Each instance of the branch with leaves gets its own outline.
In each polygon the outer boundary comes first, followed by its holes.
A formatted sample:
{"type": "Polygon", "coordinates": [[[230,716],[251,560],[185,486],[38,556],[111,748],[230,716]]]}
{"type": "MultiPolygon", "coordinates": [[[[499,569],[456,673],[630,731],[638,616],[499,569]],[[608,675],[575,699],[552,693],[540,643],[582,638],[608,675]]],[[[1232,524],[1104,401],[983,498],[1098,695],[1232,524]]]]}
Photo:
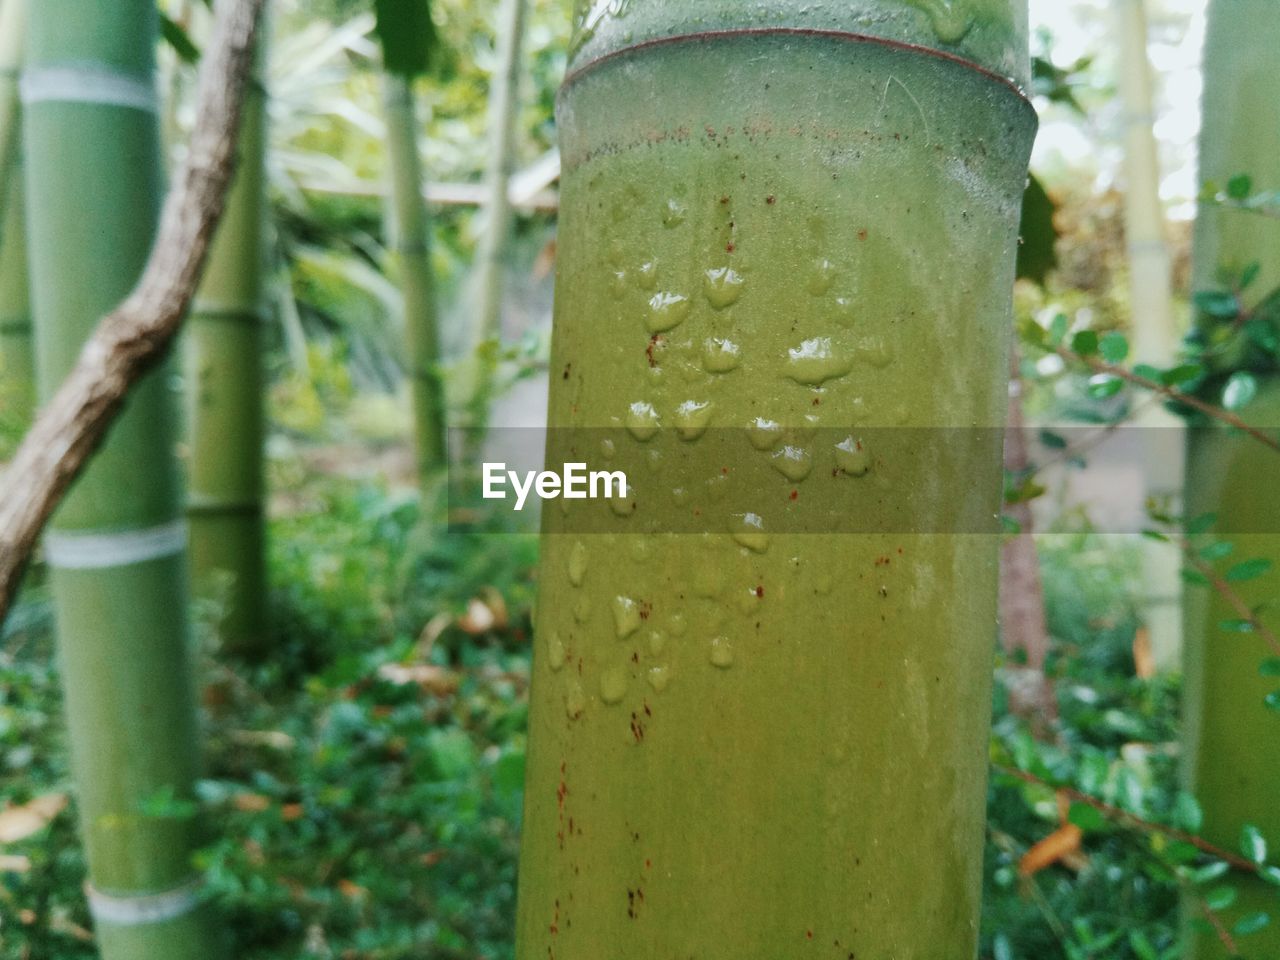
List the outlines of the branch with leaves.
{"type": "Polygon", "coordinates": [[[218,26],[202,61],[196,108],[197,122],[185,161],[164,204],[156,241],[138,284],[122,304],[100,321],[70,374],[40,414],[0,480],[0,622],[5,617],[39,533],[69,487],[101,443],[132,386],[162,358],[179,329],[199,279],[206,251],[222,210],[233,171],[243,92],[253,63],[254,40],[265,0],[220,0],[215,7],[218,26]]]}

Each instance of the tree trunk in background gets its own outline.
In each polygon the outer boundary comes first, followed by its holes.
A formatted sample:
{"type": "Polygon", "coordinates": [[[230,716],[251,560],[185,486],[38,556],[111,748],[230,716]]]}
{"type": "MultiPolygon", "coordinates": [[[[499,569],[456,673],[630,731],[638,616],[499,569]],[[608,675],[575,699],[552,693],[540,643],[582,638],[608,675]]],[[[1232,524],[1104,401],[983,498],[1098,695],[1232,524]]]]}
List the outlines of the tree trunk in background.
{"type": "MultiPolygon", "coordinates": [[[[1117,32],[1120,45],[1119,88],[1122,100],[1125,160],[1125,227],[1129,273],[1132,351],[1135,362],[1168,367],[1175,358],[1178,340],[1173,313],[1169,251],[1166,236],[1157,141],[1153,129],[1155,119],[1152,77],[1147,51],[1148,32],[1143,0],[1116,0],[1117,32]]],[[[1181,557],[1176,545],[1143,539],[1143,619],[1159,669],[1177,669],[1181,650],[1180,575],[1181,557]]],[[[1147,496],[1170,501],[1169,510],[1176,511],[1181,500],[1185,440],[1181,421],[1160,404],[1146,404],[1134,419],[1140,434],[1147,496]]]]}
{"type": "Polygon", "coordinates": [[[477,245],[474,282],[475,296],[471,330],[471,346],[479,352],[475,358],[475,381],[470,401],[472,425],[482,431],[487,420],[497,362],[497,342],[501,336],[501,319],[506,263],[512,226],[512,212],[508,192],[515,159],[521,64],[528,0],[501,0],[496,33],[497,64],[491,80],[488,117],[489,139],[489,165],[486,177],[487,201],[483,209],[484,227],[477,245]],[[495,348],[491,351],[482,349],[487,342],[495,348]]]}
{"type": "MultiPolygon", "coordinates": [[[[1034,535],[1034,518],[1030,502],[1023,501],[1005,506],[1005,513],[1019,524],[1019,533],[1007,536],[1002,546],[999,603],[1002,646],[1007,659],[1006,671],[1012,712],[1030,720],[1038,735],[1048,736],[1057,717],[1056,695],[1045,669],[1050,646],[1040,565],[1034,535]]],[[[1031,465],[1027,447],[1019,353],[1016,346],[1011,350],[1009,409],[1004,447],[1004,469],[1014,476],[1022,475],[1031,465]]]]}
{"type": "Polygon", "coordinates": [[[404,324],[412,393],[417,461],[420,481],[423,485],[446,464],[446,429],[444,391],[439,370],[440,351],[428,217],[422,190],[423,178],[418,143],[419,122],[412,78],[387,71],[383,77],[387,135],[387,158],[390,174],[390,203],[389,244],[395,255],[397,274],[404,305],[404,324]]]}
{"type": "MultiPolygon", "coordinates": [[[[1259,663],[1269,654],[1261,640],[1219,630],[1219,622],[1240,616],[1206,587],[1185,587],[1185,773],[1204,810],[1203,834],[1211,841],[1235,849],[1245,823],[1255,824],[1275,844],[1280,841],[1280,753],[1276,714],[1265,707],[1262,699],[1276,687],[1275,680],[1259,676],[1259,663]]],[[[1224,186],[1233,175],[1249,174],[1255,191],[1280,190],[1280,119],[1274,105],[1280,86],[1280,21],[1271,0],[1214,0],[1209,7],[1204,64],[1203,124],[1200,139],[1200,180],[1224,186]]],[[[1218,514],[1218,529],[1230,531],[1280,531],[1280,505],[1275,498],[1276,455],[1253,440],[1202,427],[1187,435],[1186,515],[1218,514]]],[[[1220,288],[1219,268],[1239,272],[1252,261],[1261,264],[1260,275],[1248,292],[1250,305],[1280,284],[1280,221],[1202,205],[1195,227],[1193,251],[1193,290],[1220,288]]],[[[1261,933],[1240,939],[1243,954],[1262,957],[1280,953],[1280,917],[1274,887],[1261,881],[1234,877],[1241,894],[1227,919],[1264,909],[1273,920],[1261,933]]],[[[1270,427],[1280,426],[1280,383],[1265,384],[1243,415],[1249,422],[1270,427]]],[[[1280,558],[1280,533],[1224,534],[1236,545],[1235,556],[1280,558]]],[[[1239,593],[1253,606],[1280,593],[1279,568],[1239,586],[1239,593]]],[[[1215,936],[1190,933],[1189,960],[1214,960],[1228,956],[1215,936]]],[[[1272,630],[1280,630],[1278,612],[1269,605],[1259,614],[1272,630]]]]}
{"type": "MultiPolygon", "coordinates": [[[[137,386],[106,442],[59,508],[44,539],[45,560],[49,564],[78,805],[89,870],[88,893],[104,960],[205,960],[219,955],[211,922],[197,898],[198,878],[191,861],[197,827],[184,806],[198,770],[197,721],[190,667],[185,542],[173,441],[171,370],[160,367],[137,386]]],[[[30,26],[23,85],[29,250],[37,344],[37,379],[42,399],[48,399],[75,363],[81,346],[99,320],[131,290],[153,241],[162,188],[153,68],[157,26],[153,0],[87,4],[73,0],[42,0],[30,26]]]]}
{"type": "Polygon", "coordinates": [[[584,4],[558,118],[563,166],[548,460],[574,445],[580,459],[642,460],[627,501],[545,507],[517,927],[519,960],[787,957],[971,957],[976,955],[999,543],[1000,470],[1018,214],[1036,118],[1006,76],[1026,79],[1026,8],[1018,3],[859,2],[825,7],[798,0],[746,5],[727,0],[637,0],[622,11],[584,4]],[[868,532],[799,531],[800,511],[849,501],[868,532]],[[965,511],[984,517],[986,533],[957,534],[944,520],[965,511]],[[676,490],[683,460],[706,468],[676,490]]]}
{"type": "Polygon", "coordinates": [[[256,79],[245,90],[236,172],[224,214],[215,235],[191,312],[185,354],[188,413],[190,561],[195,595],[213,602],[217,631],[222,647],[245,655],[265,654],[268,615],[264,504],[264,420],[263,331],[266,320],[264,237],[266,212],[265,161],[266,107],[264,90],[256,79]]]}

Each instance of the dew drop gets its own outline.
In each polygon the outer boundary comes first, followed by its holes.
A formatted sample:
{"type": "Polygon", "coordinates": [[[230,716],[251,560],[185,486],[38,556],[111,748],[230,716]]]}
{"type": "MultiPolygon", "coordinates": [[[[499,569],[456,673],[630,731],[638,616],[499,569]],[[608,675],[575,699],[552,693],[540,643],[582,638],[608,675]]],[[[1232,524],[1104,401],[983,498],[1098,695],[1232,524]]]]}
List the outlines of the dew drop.
{"type": "Polygon", "coordinates": [[[620,667],[611,667],[602,674],[600,682],[600,695],[603,702],[611,705],[619,703],[625,697],[628,686],[628,679],[627,672],[620,667]]]}
{"type": "Polygon", "coordinates": [[[705,270],[703,288],[705,296],[712,307],[719,310],[729,307],[739,299],[744,282],[740,274],[728,266],[705,270]]]}
{"type": "Polygon", "coordinates": [[[635,271],[635,285],[642,290],[651,291],[656,289],[658,278],[658,271],[656,262],[651,260],[643,262],[635,271]]]}
{"type": "Polygon", "coordinates": [[[703,367],[706,371],[716,374],[727,373],[738,367],[740,363],[740,347],[735,343],[727,339],[712,337],[705,340],[702,358],[703,367]]]}
{"type": "Polygon", "coordinates": [[[812,469],[812,456],[806,448],[795,446],[787,444],[775,452],[771,457],[771,465],[791,481],[796,482],[804,480],[810,473],[812,469]]]}
{"type": "Polygon", "coordinates": [[[615,456],[616,450],[616,446],[614,442],[611,438],[603,438],[600,443],[600,449],[602,458],[606,460],[611,460],[615,456]]]}
{"type": "Polygon", "coordinates": [[[708,599],[716,597],[724,586],[724,574],[721,567],[713,563],[703,563],[694,574],[694,590],[697,595],[708,599]]]}
{"type": "Polygon", "coordinates": [[[657,434],[660,425],[658,413],[649,402],[639,401],[630,404],[626,422],[627,429],[634,438],[642,442],[647,441],[657,434]]]}
{"type": "Polygon", "coordinates": [[[548,660],[548,664],[553,671],[558,671],[563,667],[566,661],[566,651],[563,643],[558,633],[551,631],[546,642],[546,648],[548,660]]]}
{"type": "Polygon", "coordinates": [[[663,210],[662,221],[664,226],[668,228],[673,228],[678,226],[684,222],[687,215],[686,206],[674,198],[667,201],[663,210]]]}
{"type": "Polygon", "coordinates": [[[769,537],[764,531],[764,525],[763,518],[754,513],[746,513],[736,518],[736,525],[732,532],[733,539],[742,546],[755,552],[762,553],[767,551],[769,544],[769,537]]]}
{"type": "Polygon", "coordinates": [[[740,591],[737,595],[737,605],[740,611],[744,615],[750,615],[757,610],[761,602],[761,594],[755,585],[740,591]]]}
{"type": "Polygon", "coordinates": [[[755,449],[763,452],[773,449],[781,440],[783,435],[781,425],[776,421],[762,417],[757,417],[748,424],[747,429],[749,441],[755,449]]]}
{"type": "Polygon", "coordinates": [[[649,634],[649,649],[652,656],[660,656],[666,648],[667,640],[665,633],[660,630],[652,630],[649,634]]]}
{"type": "Polygon", "coordinates": [[[576,541],[571,549],[568,561],[568,574],[571,584],[576,587],[580,587],[584,583],[588,562],[588,554],[587,549],[581,541],[576,541]]]}
{"type": "Polygon", "coordinates": [[[859,340],[857,346],[857,358],[877,369],[883,369],[891,364],[894,358],[894,353],[891,345],[883,336],[866,336],[859,340]]]}
{"type": "Polygon", "coordinates": [[[709,661],[718,668],[725,669],[731,667],[734,661],[734,656],[732,646],[729,640],[724,637],[716,637],[710,642],[709,661]]]}
{"type": "Polygon", "coordinates": [[[616,596],[613,602],[613,613],[616,631],[619,639],[625,639],[636,631],[641,625],[640,607],[631,597],[621,596],[616,596]]]}
{"type": "Polygon", "coordinates": [[[645,536],[629,537],[629,553],[631,558],[634,562],[642,564],[648,562],[652,553],[651,541],[650,537],[645,536]]]}
{"type": "Polygon", "coordinates": [[[661,693],[667,688],[670,682],[670,668],[664,665],[659,665],[649,669],[647,673],[647,677],[649,684],[655,692],[661,693]]]}
{"type": "Polygon", "coordinates": [[[851,368],[850,362],[834,352],[830,338],[819,337],[803,341],[798,347],[788,349],[788,358],[786,366],[786,375],[800,384],[819,385],[827,380],[846,375],[851,368]]]}
{"type": "Polygon", "coordinates": [[[650,311],[647,320],[647,327],[651,333],[667,331],[677,326],[686,319],[691,309],[691,303],[688,298],[680,294],[671,292],[658,292],[649,301],[650,311]]]}
{"type": "Polygon", "coordinates": [[[688,627],[686,618],[683,613],[677,612],[671,615],[668,620],[668,627],[672,635],[679,637],[684,636],[687,632],[688,627]]]}
{"type": "Polygon", "coordinates": [[[615,299],[619,299],[623,297],[627,290],[627,275],[625,271],[621,270],[613,271],[610,283],[610,289],[615,299]]]}
{"type": "Polygon", "coordinates": [[[843,473],[855,477],[861,477],[869,472],[871,465],[870,454],[862,440],[849,436],[836,445],[835,454],[837,466],[843,473]]]}
{"type": "Polygon", "coordinates": [[[830,261],[824,258],[815,262],[811,270],[806,286],[809,292],[815,296],[825,295],[831,288],[836,277],[836,269],[830,261]]]}
{"type": "Polygon", "coordinates": [[[713,407],[709,401],[700,401],[688,400],[681,403],[676,409],[673,420],[678,434],[682,440],[694,440],[700,437],[705,431],[710,423],[713,407]]]}
{"type": "Polygon", "coordinates": [[[722,473],[713,476],[706,481],[707,497],[709,501],[714,503],[722,501],[728,493],[728,477],[722,473]]]}
{"type": "Polygon", "coordinates": [[[589,594],[583,594],[575,603],[573,612],[576,620],[580,623],[585,624],[590,618],[592,610],[592,606],[589,594]]]}

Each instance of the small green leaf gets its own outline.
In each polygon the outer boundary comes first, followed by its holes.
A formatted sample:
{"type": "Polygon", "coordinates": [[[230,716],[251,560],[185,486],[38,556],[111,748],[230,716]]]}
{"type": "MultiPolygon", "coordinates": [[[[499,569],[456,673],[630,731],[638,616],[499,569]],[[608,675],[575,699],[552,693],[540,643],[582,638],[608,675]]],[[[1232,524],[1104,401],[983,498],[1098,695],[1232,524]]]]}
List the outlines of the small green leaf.
{"type": "Polygon", "coordinates": [[[1071,342],[1071,351],[1083,357],[1091,356],[1097,353],[1099,345],[1099,339],[1097,333],[1091,330],[1082,330],[1073,335],[1071,342]]]}
{"type": "Polygon", "coordinates": [[[1068,442],[1062,435],[1049,430],[1041,430],[1039,434],[1039,440],[1041,444],[1047,448],[1058,450],[1064,449],[1068,446],[1068,442]]]}
{"type": "Polygon", "coordinates": [[[1244,582],[1255,579],[1269,571],[1274,563],[1268,558],[1254,558],[1239,563],[1228,569],[1223,577],[1229,582],[1244,582]]]}
{"type": "Polygon", "coordinates": [[[1209,909],[1215,911],[1221,911],[1226,909],[1236,902],[1238,894],[1237,889],[1231,886],[1223,885],[1210,890],[1205,897],[1205,902],[1209,909]]]}
{"type": "Polygon", "coordinates": [[[1162,372],[1160,379],[1166,386],[1176,387],[1191,383],[1200,379],[1204,376],[1205,371],[1203,366],[1197,363],[1184,363],[1162,372]]]}
{"type": "Polygon", "coordinates": [[[1084,831],[1096,831],[1106,826],[1106,819],[1102,813],[1092,806],[1078,802],[1072,802],[1068,814],[1068,821],[1084,831]]]}
{"type": "Polygon", "coordinates": [[[1113,331],[1104,335],[1099,342],[1099,349],[1102,356],[1108,363],[1115,364],[1122,363],[1128,356],[1130,347],[1127,338],[1121,333],[1113,331]]]}
{"type": "Polygon", "coordinates": [[[1207,545],[1198,551],[1200,557],[1205,560],[1211,562],[1223,559],[1230,555],[1234,550],[1234,544],[1228,541],[1218,541],[1207,545]]]}
{"type": "Polygon", "coordinates": [[[1239,301],[1233,293],[1226,291],[1197,291],[1192,296],[1192,302],[1200,313],[1216,319],[1234,319],[1239,313],[1240,308],[1239,301]]]}
{"type": "Polygon", "coordinates": [[[1222,391],[1222,403],[1229,410],[1235,411],[1243,408],[1249,404],[1257,394],[1258,386],[1256,378],[1250,373],[1240,371],[1233,374],[1228,380],[1222,391]]]}
{"type": "Polygon", "coordinates": [[[1180,570],[1180,575],[1184,582],[1195,585],[1209,585],[1210,581],[1205,575],[1198,570],[1190,567],[1185,567],[1180,570]]]}
{"type": "Polygon", "coordinates": [[[1237,174],[1228,180],[1226,191],[1228,197],[1234,200],[1243,200],[1249,197],[1253,190],[1253,182],[1251,176],[1244,174],[1237,174]]]}
{"type": "Polygon", "coordinates": [[[1101,373],[1090,378],[1087,389],[1088,395],[1094,399],[1105,399],[1115,396],[1123,389],[1124,383],[1122,379],[1111,374],[1101,373]]]}
{"type": "Polygon", "coordinates": [[[1266,677],[1280,677],[1280,657],[1270,657],[1263,660],[1259,666],[1259,675],[1266,677]]]}
{"type": "Polygon", "coordinates": [[[1251,620],[1243,619],[1227,619],[1219,622],[1218,628],[1226,632],[1245,634],[1255,632],[1255,625],[1251,620]]]}
{"type": "Polygon", "coordinates": [[[1063,342],[1069,327],[1069,319],[1065,314],[1059,313],[1054,316],[1050,324],[1048,332],[1048,337],[1050,345],[1056,348],[1063,342]]]}
{"type": "Polygon", "coordinates": [[[1230,868],[1229,864],[1223,861],[1214,861],[1192,872],[1191,879],[1198,884],[1209,882],[1226,874],[1230,868]]]}
{"type": "Polygon", "coordinates": [[[1264,705],[1269,709],[1280,713],[1280,690],[1269,693],[1264,699],[1264,705]]]}
{"type": "Polygon", "coordinates": [[[1197,535],[1206,532],[1214,526],[1217,521],[1217,517],[1216,513],[1209,513],[1201,514],[1186,521],[1185,528],[1188,535],[1197,535]]]}
{"type": "Polygon", "coordinates": [[[1254,824],[1247,824],[1242,828],[1240,846],[1241,852],[1253,862],[1258,865],[1266,861],[1267,854],[1267,843],[1260,830],[1254,824]]]}
{"type": "Polygon", "coordinates": [[[1270,915],[1262,910],[1242,916],[1232,927],[1232,932],[1238,936],[1246,936],[1258,932],[1270,924],[1270,915]]]}
{"type": "Polygon", "coordinates": [[[1174,825],[1186,831],[1194,833],[1199,830],[1203,822],[1203,815],[1200,805],[1193,795],[1183,791],[1178,793],[1172,812],[1172,818],[1174,825]]]}
{"type": "Polygon", "coordinates": [[[1258,261],[1253,261],[1246,266],[1241,274],[1238,284],[1241,290],[1248,288],[1257,278],[1261,270],[1261,263],[1258,261]]]}
{"type": "Polygon", "coordinates": [[[1152,529],[1144,529],[1141,534],[1146,538],[1158,542],[1168,543],[1172,541],[1168,535],[1158,530],[1152,529]]]}

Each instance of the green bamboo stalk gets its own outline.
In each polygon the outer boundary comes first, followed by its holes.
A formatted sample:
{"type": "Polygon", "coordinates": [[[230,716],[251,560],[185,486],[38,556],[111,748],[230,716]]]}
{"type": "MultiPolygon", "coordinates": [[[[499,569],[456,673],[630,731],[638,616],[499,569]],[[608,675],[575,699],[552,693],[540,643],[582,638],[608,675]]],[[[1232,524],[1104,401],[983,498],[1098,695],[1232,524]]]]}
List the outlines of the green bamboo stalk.
{"type": "Polygon", "coordinates": [[[7,182],[13,171],[18,151],[20,116],[18,92],[18,75],[21,67],[27,15],[27,0],[0,0],[0,222],[4,217],[7,204],[12,192],[7,182]]]}
{"type": "Polygon", "coordinates": [[[788,527],[791,503],[835,504],[856,494],[864,520],[970,508],[990,519],[1000,509],[1000,442],[967,444],[971,428],[1004,425],[1018,210],[1036,118],[1006,76],[1026,82],[1026,6],[1011,2],[859,2],[638,0],[628,5],[581,5],[577,39],[558,113],[563,168],[550,419],[582,456],[644,456],[631,502],[545,508],[517,925],[519,960],[651,960],[655,957],[971,957],[976,955],[999,535],[931,531],[925,518],[888,532],[802,533],[788,527]],[[946,471],[827,444],[872,426],[892,445],[898,427],[950,429],[946,471]],[[709,466],[696,485],[672,492],[678,462],[714,450],[717,439],[744,452],[709,466]],[[719,490],[738,490],[753,512],[736,515],[719,490]],[[672,529],[694,517],[703,531],[647,535],[640,527],[672,529]],[[628,425],[606,446],[586,431],[628,425]]]}
{"type": "MultiPolygon", "coordinates": [[[[31,326],[25,234],[25,213],[23,207],[21,170],[17,169],[7,178],[8,200],[0,214],[0,427],[5,432],[17,435],[29,425],[34,411],[35,389],[31,336],[31,326]]],[[[6,452],[0,443],[0,457],[6,452]]]]}
{"type": "MultiPolygon", "coordinates": [[[[103,960],[206,960],[220,954],[213,924],[198,894],[198,873],[190,860],[198,830],[188,808],[198,767],[196,708],[190,667],[185,541],[173,440],[172,370],[161,366],[136,387],[108,439],[56,513],[44,540],[53,596],[81,831],[88,859],[90,901],[103,960]]],[[[86,4],[73,0],[43,0],[30,26],[23,86],[30,268],[36,329],[37,383],[42,399],[50,398],[97,321],[131,290],[154,238],[162,188],[153,59],[157,35],[156,8],[151,0],[86,4]]]]}
{"type": "Polygon", "coordinates": [[[195,594],[216,600],[217,628],[223,647],[245,655],[262,655],[267,638],[267,590],[263,494],[265,412],[262,358],[266,304],[264,284],[265,175],[265,93],[256,81],[245,92],[238,164],[226,211],[216,233],[191,313],[185,357],[188,407],[190,556],[195,594]]]}
{"type": "MultiPolygon", "coordinates": [[[[1184,699],[1185,776],[1204,809],[1203,835],[1216,844],[1235,849],[1245,824],[1252,824],[1280,843],[1280,745],[1276,716],[1262,701],[1276,683],[1259,675],[1259,663],[1269,654],[1260,640],[1224,632],[1218,624],[1240,616],[1223,598],[1202,587],[1188,585],[1184,591],[1185,694],[1184,699]]],[[[1203,124],[1200,136],[1200,179],[1224,186],[1233,175],[1249,174],[1257,191],[1280,190],[1280,121],[1273,104],[1280,87],[1280,62],[1274,56],[1280,37],[1275,4],[1269,0],[1213,0],[1209,8],[1204,61],[1203,124]]],[[[1220,529],[1234,531],[1280,531],[1280,514],[1274,498],[1275,454],[1252,439],[1212,429],[1196,429],[1187,436],[1186,515],[1217,514],[1220,529]]],[[[1193,290],[1220,288],[1222,271],[1236,273],[1254,261],[1260,265],[1259,277],[1246,293],[1249,305],[1280,284],[1280,222],[1204,205],[1196,218],[1193,248],[1193,290]]],[[[1280,952],[1280,917],[1274,889],[1260,880],[1232,877],[1241,894],[1227,916],[1228,924],[1247,913],[1266,909],[1273,921],[1262,932],[1239,939],[1245,956],[1267,956],[1280,952]]],[[[1280,380],[1272,377],[1242,414],[1254,426],[1280,426],[1280,380]]],[[[1228,536],[1239,559],[1258,555],[1280,560],[1280,535],[1262,532],[1228,536]]],[[[1217,937],[1188,929],[1188,960],[1215,960],[1229,955],[1217,937]]],[[[1280,586],[1280,571],[1238,586],[1250,605],[1275,596],[1280,586]]],[[[1265,608],[1260,615],[1272,630],[1280,628],[1275,612],[1265,608]]]]}
{"type": "Polygon", "coordinates": [[[508,189],[514,168],[522,54],[527,15],[528,0],[501,0],[496,29],[497,66],[491,79],[488,117],[489,135],[489,164],[486,176],[487,199],[483,209],[485,224],[477,245],[474,282],[475,302],[471,331],[472,348],[477,351],[475,381],[470,401],[473,426],[481,432],[487,420],[497,363],[497,343],[500,339],[504,278],[512,228],[512,210],[508,189]]]}
{"type": "MultiPolygon", "coordinates": [[[[1148,34],[1144,0],[1115,0],[1118,46],[1119,89],[1123,106],[1125,228],[1129,273],[1130,309],[1134,361],[1163,367],[1173,363],[1177,347],[1164,210],[1160,197],[1160,172],[1157,141],[1154,132],[1154,95],[1147,45],[1148,34]]],[[[1181,657],[1180,554],[1174,545],[1148,540],[1143,545],[1142,617],[1160,669],[1176,669],[1181,657]]],[[[1182,424],[1175,415],[1158,405],[1148,405],[1138,413],[1136,424],[1142,428],[1143,470],[1147,495],[1159,500],[1180,498],[1184,466],[1182,424]]]]}
{"type": "Polygon", "coordinates": [[[422,190],[423,179],[418,142],[419,122],[412,78],[388,71],[384,73],[384,100],[387,130],[387,155],[390,177],[389,245],[394,252],[404,307],[404,321],[413,404],[416,448],[420,480],[426,484],[446,463],[445,401],[439,371],[439,336],[429,238],[428,216],[422,190]]]}

